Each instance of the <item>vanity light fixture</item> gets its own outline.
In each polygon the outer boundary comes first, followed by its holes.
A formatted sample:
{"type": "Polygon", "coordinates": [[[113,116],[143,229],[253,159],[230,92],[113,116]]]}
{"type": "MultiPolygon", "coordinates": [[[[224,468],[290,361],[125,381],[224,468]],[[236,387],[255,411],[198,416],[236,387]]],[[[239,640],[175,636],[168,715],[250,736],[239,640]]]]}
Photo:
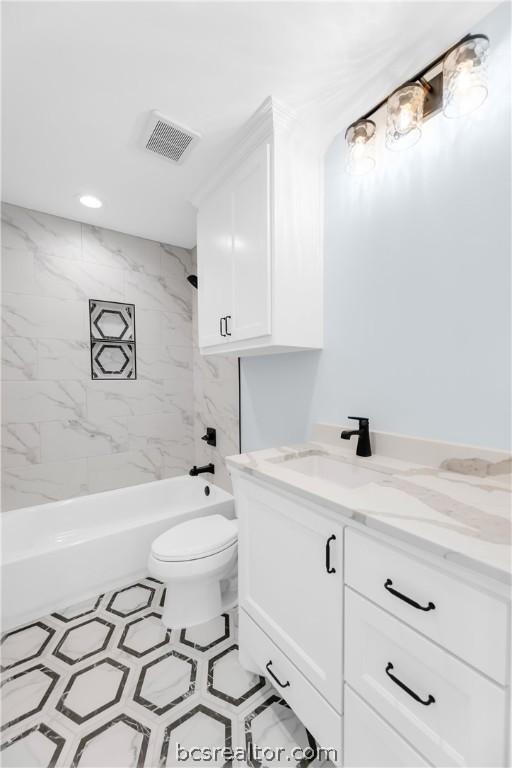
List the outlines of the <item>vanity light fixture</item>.
{"type": "Polygon", "coordinates": [[[408,149],[418,142],[421,136],[422,123],[442,110],[446,117],[460,117],[473,111],[481,105],[487,96],[487,67],[489,40],[485,35],[476,34],[467,36],[442,54],[348,127],[345,136],[347,147],[346,171],[352,175],[361,175],[371,170],[375,165],[374,150],[376,127],[371,118],[382,106],[387,105],[386,137],[385,146],[391,150],[408,149]],[[441,71],[427,80],[425,76],[441,66],[441,71]]]}
{"type": "Polygon", "coordinates": [[[348,127],[345,136],[348,145],[347,172],[351,175],[363,175],[372,170],[375,165],[374,149],[375,141],[374,141],[376,126],[372,120],[366,119],[362,119],[348,127]]]}
{"type": "Polygon", "coordinates": [[[96,209],[102,207],[103,204],[101,200],[92,195],[86,194],[79,197],[79,202],[86,207],[96,209]]]}

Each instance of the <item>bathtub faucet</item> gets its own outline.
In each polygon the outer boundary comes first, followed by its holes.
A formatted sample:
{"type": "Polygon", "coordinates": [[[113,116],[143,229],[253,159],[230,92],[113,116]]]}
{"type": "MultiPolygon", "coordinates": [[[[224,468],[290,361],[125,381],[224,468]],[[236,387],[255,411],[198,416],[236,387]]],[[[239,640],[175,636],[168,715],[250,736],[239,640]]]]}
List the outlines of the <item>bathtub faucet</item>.
{"type": "Polygon", "coordinates": [[[202,473],[208,473],[215,474],[215,468],[213,463],[209,463],[209,464],[199,467],[195,465],[192,468],[188,474],[192,476],[197,476],[202,473]]]}

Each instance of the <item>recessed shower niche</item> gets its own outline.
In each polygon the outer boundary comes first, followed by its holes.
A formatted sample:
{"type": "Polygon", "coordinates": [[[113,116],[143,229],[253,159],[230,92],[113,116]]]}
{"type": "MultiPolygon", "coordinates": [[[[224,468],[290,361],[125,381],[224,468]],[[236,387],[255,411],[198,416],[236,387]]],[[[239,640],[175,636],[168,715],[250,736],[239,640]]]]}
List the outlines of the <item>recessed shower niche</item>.
{"type": "Polygon", "coordinates": [[[135,310],[135,305],[116,302],[110,302],[90,299],[89,304],[89,311],[91,358],[91,379],[136,379],[135,310]]]}

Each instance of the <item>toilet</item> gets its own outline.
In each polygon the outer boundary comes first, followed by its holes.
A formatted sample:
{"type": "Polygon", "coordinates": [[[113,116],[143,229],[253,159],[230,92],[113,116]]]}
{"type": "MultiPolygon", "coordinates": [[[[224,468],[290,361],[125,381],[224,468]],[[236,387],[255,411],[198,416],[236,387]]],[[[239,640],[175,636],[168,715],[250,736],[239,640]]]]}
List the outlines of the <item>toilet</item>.
{"type": "Polygon", "coordinates": [[[238,521],[214,514],[185,521],[166,531],[153,541],[148,561],[148,570],[151,575],[165,583],[166,595],[162,621],[168,627],[189,627],[209,621],[235,605],[237,601],[236,587],[233,590],[233,579],[236,575],[238,521]]]}

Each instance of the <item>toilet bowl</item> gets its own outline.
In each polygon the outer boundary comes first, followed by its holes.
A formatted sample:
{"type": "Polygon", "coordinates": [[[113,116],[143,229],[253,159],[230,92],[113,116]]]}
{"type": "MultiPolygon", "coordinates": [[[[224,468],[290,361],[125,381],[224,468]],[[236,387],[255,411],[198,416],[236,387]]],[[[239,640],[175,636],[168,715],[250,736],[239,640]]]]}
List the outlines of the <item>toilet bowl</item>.
{"type": "Polygon", "coordinates": [[[162,621],[168,627],[188,627],[209,621],[235,605],[237,596],[232,586],[233,578],[236,574],[238,522],[217,514],[193,519],[179,524],[168,530],[153,541],[148,561],[148,570],[151,575],[165,583],[166,595],[162,621]]]}

